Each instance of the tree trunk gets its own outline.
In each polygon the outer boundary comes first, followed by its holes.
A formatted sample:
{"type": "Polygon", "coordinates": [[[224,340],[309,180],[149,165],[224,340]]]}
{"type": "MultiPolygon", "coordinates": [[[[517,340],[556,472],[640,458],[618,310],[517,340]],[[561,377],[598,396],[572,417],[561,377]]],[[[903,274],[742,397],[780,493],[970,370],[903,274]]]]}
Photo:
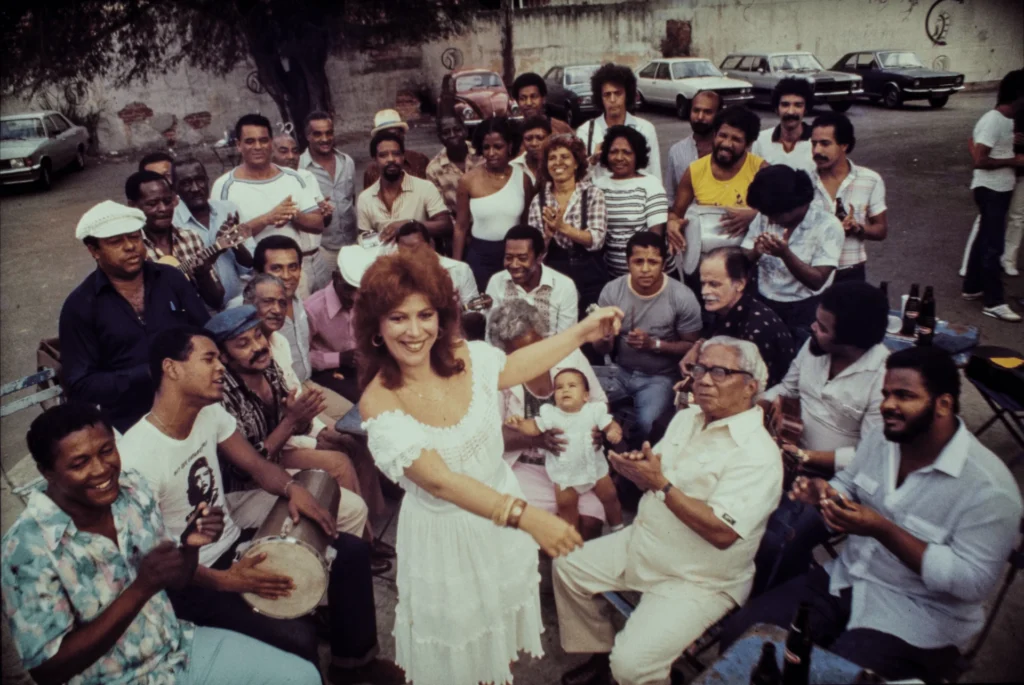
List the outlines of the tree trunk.
{"type": "Polygon", "coordinates": [[[513,45],[513,26],[512,22],[513,14],[513,0],[501,0],[502,4],[501,46],[502,56],[502,66],[503,70],[502,77],[506,87],[511,87],[514,80],[516,71],[515,67],[513,45]]]}

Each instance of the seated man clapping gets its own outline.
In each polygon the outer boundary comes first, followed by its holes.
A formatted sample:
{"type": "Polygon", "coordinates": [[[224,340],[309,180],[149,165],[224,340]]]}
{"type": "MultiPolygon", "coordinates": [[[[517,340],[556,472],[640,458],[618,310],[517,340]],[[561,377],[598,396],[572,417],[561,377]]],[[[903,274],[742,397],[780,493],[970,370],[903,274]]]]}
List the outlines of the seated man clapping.
{"type": "Polygon", "coordinates": [[[566,685],[607,682],[609,671],[620,685],[661,682],[668,677],[671,664],[705,629],[747,598],[754,577],[754,556],[782,488],[782,464],[779,450],[763,426],[763,414],[754,401],[766,382],[767,370],[754,343],[721,336],[707,340],[692,371],[696,405],[677,413],[663,439],[653,449],[645,442],[642,452],[609,455],[613,467],[645,491],[634,523],[624,530],[587,543],[580,551],[554,562],[554,584],[562,647],[569,653],[597,653],[591,659],[562,677],[566,685]],[[641,590],[644,596],[618,637],[605,614],[599,592],[641,590]]]}

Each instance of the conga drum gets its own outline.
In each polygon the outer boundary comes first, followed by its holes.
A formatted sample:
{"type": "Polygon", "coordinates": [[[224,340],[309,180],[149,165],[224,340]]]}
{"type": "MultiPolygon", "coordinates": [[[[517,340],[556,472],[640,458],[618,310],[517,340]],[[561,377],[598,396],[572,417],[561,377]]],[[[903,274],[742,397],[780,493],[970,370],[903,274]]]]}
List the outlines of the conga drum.
{"type": "MultiPolygon", "coordinates": [[[[316,608],[326,593],[328,584],[328,566],[325,554],[331,540],[318,523],[303,516],[297,525],[293,523],[288,510],[288,500],[282,497],[275,504],[255,535],[252,545],[243,553],[242,558],[264,553],[266,557],[259,565],[260,569],[292,578],[295,587],[289,596],[276,599],[266,599],[252,593],[242,593],[244,600],[258,612],[274,618],[291,619],[309,614],[316,608]]],[[[308,490],[316,500],[335,519],[339,509],[341,493],[338,484],[330,474],[321,470],[304,470],[294,475],[294,480],[308,490]]]]}

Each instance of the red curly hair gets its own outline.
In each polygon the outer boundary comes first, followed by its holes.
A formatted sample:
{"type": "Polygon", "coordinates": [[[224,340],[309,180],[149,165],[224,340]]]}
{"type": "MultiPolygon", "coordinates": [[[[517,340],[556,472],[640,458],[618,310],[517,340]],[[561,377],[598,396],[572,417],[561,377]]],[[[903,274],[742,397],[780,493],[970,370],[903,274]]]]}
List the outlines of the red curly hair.
{"type": "Polygon", "coordinates": [[[359,385],[361,392],[378,374],[385,389],[395,389],[402,385],[401,370],[385,345],[375,346],[372,340],[380,334],[381,320],[412,295],[419,294],[425,297],[438,314],[440,329],[430,352],[430,362],[434,371],[443,377],[449,377],[463,371],[466,364],[455,356],[455,349],[460,343],[460,310],[451,277],[434,252],[425,246],[409,251],[402,251],[379,257],[364,274],[354,308],[354,327],[359,374],[359,385]]]}

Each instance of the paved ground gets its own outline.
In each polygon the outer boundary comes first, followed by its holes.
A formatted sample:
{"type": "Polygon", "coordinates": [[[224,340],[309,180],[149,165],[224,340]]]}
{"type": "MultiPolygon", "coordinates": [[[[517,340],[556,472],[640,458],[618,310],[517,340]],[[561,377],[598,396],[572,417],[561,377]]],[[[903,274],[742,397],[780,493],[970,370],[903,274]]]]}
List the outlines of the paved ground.
{"type": "MultiPolygon", "coordinates": [[[[995,100],[991,92],[956,96],[944,110],[933,111],[918,105],[894,112],[867,105],[854,107],[849,113],[858,131],[854,160],[881,173],[887,184],[891,235],[885,243],[869,245],[869,279],[889,281],[893,300],[913,282],[935,285],[940,318],[981,326],[984,343],[1022,348],[1024,326],[1003,323],[981,316],[980,305],[959,300],[960,279],[956,275],[965,238],[975,213],[968,187],[970,168],[965,146],[974,122],[995,100]]],[[[123,200],[123,182],[134,166],[128,162],[106,162],[58,179],[52,192],[45,194],[24,190],[3,190],[0,199],[0,381],[8,381],[35,371],[35,349],[40,339],[56,335],[56,323],[63,297],[93,268],[87,251],[72,238],[79,215],[100,199],[123,200]]],[[[1024,668],[1024,583],[1018,579],[1006,600],[994,630],[967,681],[1018,681],[1024,668]]],[[[518,682],[539,685],[557,682],[558,674],[579,660],[563,654],[557,644],[552,597],[544,596],[547,659],[521,662],[513,668],[518,682]]],[[[9,469],[25,455],[24,434],[34,413],[30,411],[4,419],[0,426],[0,460],[9,469]]],[[[657,125],[663,159],[670,144],[689,134],[689,126],[666,111],[643,113],[657,125]]],[[[378,580],[377,595],[383,652],[394,654],[390,635],[395,599],[393,586],[378,580]]],[[[989,416],[977,393],[965,388],[963,417],[970,426],[977,427],[989,416]]],[[[1006,459],[1015,454],[1015,447],[1001,426],[984,434],[984,443],[1006,459]]],[[[432,153],[440,149],[430,125],[410,131],[409,147],[432,153]]],[[[18,501],[3,490],[3,530],[19,511],[18,501]]],[[[342,146],[358,160],[360,175],[368,154],[366,139],[342,146]]],[[[1013,301],[1024,294],[1024,278],[1005,280],[1013,301]]],[[[776,124],[776,118],[761,110],[764,126],[776,124]]],[[[1013,472],[1020,485],[1024,470],[1019,467],[1013,472]]]]}

